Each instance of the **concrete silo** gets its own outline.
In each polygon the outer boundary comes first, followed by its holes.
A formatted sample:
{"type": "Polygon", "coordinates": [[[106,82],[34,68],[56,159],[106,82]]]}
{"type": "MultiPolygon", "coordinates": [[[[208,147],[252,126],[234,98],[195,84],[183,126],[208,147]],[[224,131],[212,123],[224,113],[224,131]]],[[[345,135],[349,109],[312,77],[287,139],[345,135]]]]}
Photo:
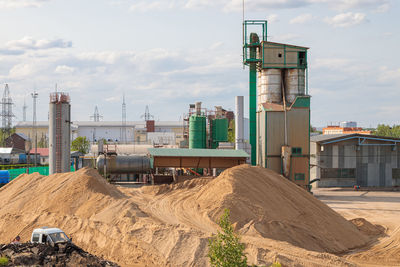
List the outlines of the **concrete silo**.
{"type": "Polygon", "coordinates": [[[60,92],[50,93],[49,116],[49,174],[69,172],[71,167],[70,151],[71,143],[71,133],[70,129],[71,119],[71,112],[70,99],[68,94],[60,92]]]}

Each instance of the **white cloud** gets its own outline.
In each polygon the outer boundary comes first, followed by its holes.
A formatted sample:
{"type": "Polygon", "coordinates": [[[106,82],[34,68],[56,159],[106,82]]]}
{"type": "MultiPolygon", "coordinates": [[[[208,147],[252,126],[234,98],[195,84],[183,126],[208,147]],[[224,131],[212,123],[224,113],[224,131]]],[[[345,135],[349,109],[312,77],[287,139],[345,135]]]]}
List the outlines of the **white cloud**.
{"type": "MultiPolygon", "coordinates": [[[[245,10],[250,12],[257,11],[269,11],[272,9],[280,9],[303,8],[312,5],[316,5],[327,6],[333,9],[343,11],[354,9],[356,8],[361,9],[371,9],[377,12],[386,12],[390,5],[389,0],[253,0],[245,2],[245,10]]],[[[133,11],[137,11],[144,12],[152,10],[179,9],[190,9],[213,8],[217,8],[226,12],[238,12],[242,10],[243,4],[243,0],[173,0],[169,1],[161,0],[138,0],[129,8],[133,11]]]]}
{"type": "Polygon", "coordinates": [[[0,8],[16,8],[35,7],[39,7],[51,0],[0,0],[0,8]]]}
{"type": "Polygon", "coordinates": [[[389,8],[389,1],[387,0],[316,0],[313,2],[317,2],[321,3],[325,2],[327,3],[333,8],[337,10],[342,10],[342,11],[346,10],[355,9],[369,9],[376,10],[387,11],[387,8],[389,8]]]}
{"type": "Polygon", "coordinates": [[[302,14],[298,16],[297,16],[289,21],[290,24],[302,24],[307,22],[313,19],[313,16],[311,14],[307,13],[308,14],[302,14]]]}
{"type": "Polygon", "coordinates": [[[74,72],[75,70],[75,68],[65,65],[60,65],[58,66],[57,66],[54,72],[58,74],[69,74],[74,72]]]}
{"type": "Polygon", "coordinates": [[[62,39],[55,39],[51,40],[43,39],[35,39],[32,37],[27,36],[19,40],[13,40],[6,43],[6,47],[11,50],[17,50],[21,49],[28,50],[28,49],[33,50],[47,49],[56,48],[67,48],[72,47],[72,42],[70,41],[66,41],[62,39]]]}
{"type": "Polygon", "coordinates": [[[276,42],[291,42],[299,38],[300,36],[299,34],[287,33],[289,34],[275,35],[270,37],[270,40],[276,42]]]}
{"type": "Polygon", "coordinates": [[[349,12],[345,13],[342,13],[332,17],[325,18],[325,22],[335,27],[349,27],[353,26],[366,22],[366,15],[362,13],[356,13],[349,12]]]}
{"type": "Polygon", "coordinates": [[[272,14],[268,16],[267,15],[267,20],[270,24],[271,23],[279,21],[278,19],[278,15],[276,14],[272,14]]]}
{"type": "Polygon", "coordinates": [[[32,64],[24,63],[20,63],[22,64],[18,64],[12,67],[9,72],[9,77],[13,79],[18,79],[31,75],[35,73],[35,69],[33,65],[32,64]]]}

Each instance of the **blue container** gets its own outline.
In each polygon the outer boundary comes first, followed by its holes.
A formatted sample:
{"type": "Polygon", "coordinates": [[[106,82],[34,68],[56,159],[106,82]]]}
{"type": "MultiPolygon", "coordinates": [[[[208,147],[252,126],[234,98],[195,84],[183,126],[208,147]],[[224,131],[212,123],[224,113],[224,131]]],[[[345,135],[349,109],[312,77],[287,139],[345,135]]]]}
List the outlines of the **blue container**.
{"type": "Polygon", "coordinates": [[[0,184],[4,184],[9,183],[9,181],[10,175],[8,170],[0,170],[0,184]]]}
{"type": "Polygon", "coordinates": [[[27,162],[27,158],[26,154],[19,154],[19,162],[17,163],[22,164],[26,164],[27,162]]]}

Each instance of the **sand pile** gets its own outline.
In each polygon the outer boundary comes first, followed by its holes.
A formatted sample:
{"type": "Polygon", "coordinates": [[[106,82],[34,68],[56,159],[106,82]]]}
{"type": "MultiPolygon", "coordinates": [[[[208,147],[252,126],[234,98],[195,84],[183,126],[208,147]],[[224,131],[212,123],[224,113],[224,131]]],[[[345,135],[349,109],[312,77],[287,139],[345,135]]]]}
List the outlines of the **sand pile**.
{"type": "Polygon", "coordinates": [[[237,227],[242,234],[265,237],[290,243],[296,246],[315,251],[336,253],[364,245],[369,239],[362,234],[350,223],[330,208],[302,189],[281,176],[270,170],[257,167],[239,166],[225,171],[216,179],[206,185],[196,196],[201,209],[208,211],[208,215],[215,221],[220,215],[225,207],[231,210],[232,221],[236,223],[237,227]]]}
{"type": "Polygon", "coordinates": [[[59,227],[72,236],[75,243],[89,252],[125,266],[208,266],[207,251],[208,237],[219,229],[215,223],[225,207],[230,209],[232,219],[246,246],[250,263],[261,264],[268,264],[278,258],[285,266],[349,266],[348,261],[325,252],[340,252],[364,245],[369,239],[354,226],[311,195],[274,172],[260,168],[243,165],[225,171],[217,179],[196,179],[168,186],[155,186],[139,189],[119,188],[109,184],[94,170],[83,169],[78,172],[45,176],[34,174],[21,176],[0,190],[0,202],[3,206],[0,210],[0,242],[8,242],[18,234],[27,242],[33,228],[44,226],[59,227]]]}

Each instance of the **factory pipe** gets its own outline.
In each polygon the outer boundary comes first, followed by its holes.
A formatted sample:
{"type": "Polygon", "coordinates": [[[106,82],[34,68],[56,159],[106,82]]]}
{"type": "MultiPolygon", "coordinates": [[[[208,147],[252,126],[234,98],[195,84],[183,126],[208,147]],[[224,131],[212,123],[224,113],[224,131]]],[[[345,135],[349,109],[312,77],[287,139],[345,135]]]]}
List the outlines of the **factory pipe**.
{"type": "Polygon", "coordinates": [[[235,101],[236,106],[235,111],[235,146],[236,150],[243,150],[244,148],[244,113],[243,115],[244,107],[244,97],[242,96],[236,96],[235,101]]]}
{"type": "Polygon", "coordinates": [[[145,156],[107,156],[105,164],[104,154],[97,157],[96,166],[100,174],[104,174],[104,168],[105,166],[108,174],[125,174],[136,173],[136,174],[149,172],[151,169],[150,159],[145,156]]]}

